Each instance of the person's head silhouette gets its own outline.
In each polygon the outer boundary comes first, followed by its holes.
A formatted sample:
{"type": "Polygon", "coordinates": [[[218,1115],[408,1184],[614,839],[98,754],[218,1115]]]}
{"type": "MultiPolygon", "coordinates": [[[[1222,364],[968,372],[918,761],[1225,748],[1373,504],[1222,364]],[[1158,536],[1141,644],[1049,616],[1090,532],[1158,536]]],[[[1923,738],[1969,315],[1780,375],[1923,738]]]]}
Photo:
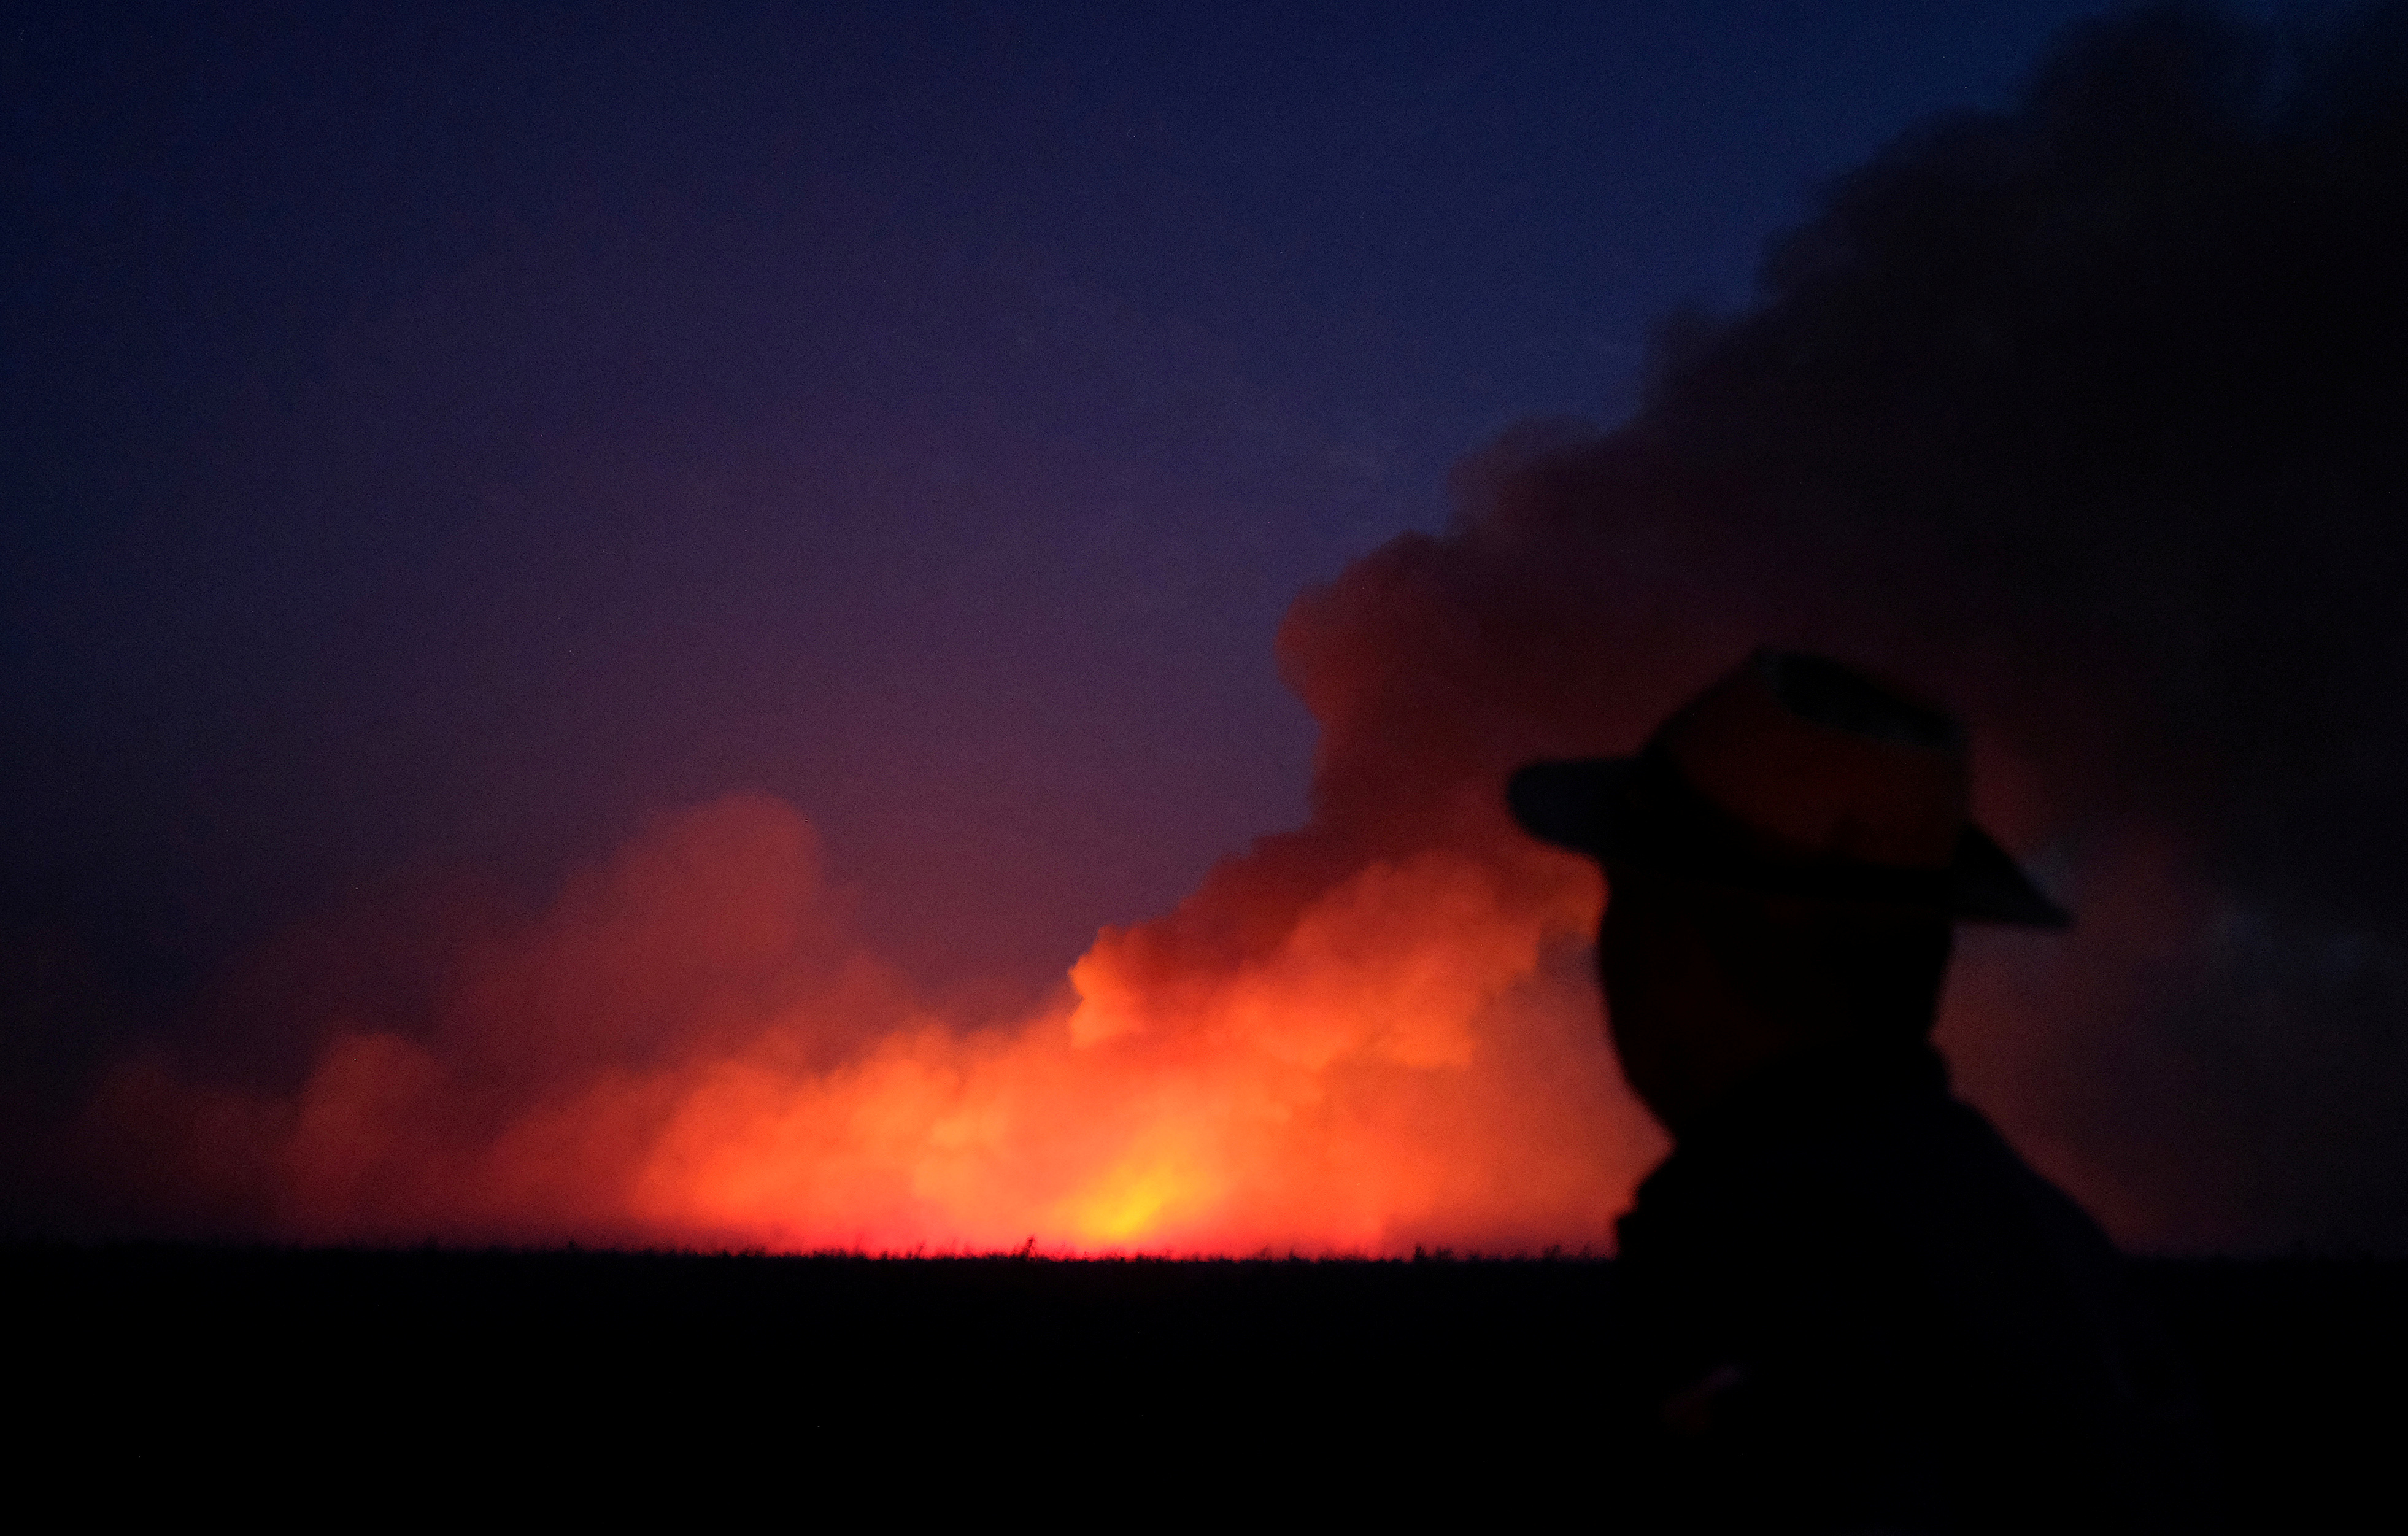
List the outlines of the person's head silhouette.
{"type": "Polygon", "coordinates": [[[2186,1388],[2131,1296],[2105,1234],[1948,1089],[1945,1065],[1928,1041],[1956,921],[2063,926],[2069,919],[1971,819],[1966,732],[1949,714],[1899,685],[1816,655],[1762,650],[1666,720],[1633,758],[1532,764],[1510,781],[1510,806],[1530,833],[1599,859],[1610,885],[1598,952],[1613,1041],[1630,1083],[1677,1143],[1617,1222],[1613,1337],[1601,1393],[1633,1522],[1647,1529],[2031,1529],[2093,1515],[2104,1529],[2181,1529],[2200,1464],[2186,1388]]]}
{"type": "Polygon", "coordinates": [[[1919,1041],[1930,1026],[1955,920],[2063,926],[2068,919],[1970,819],[1966,733],[1947,712],[1893,683],[1818,655],[1762,650],[1666,720],[1635,757],[1531,764],[1510,782],[1510,805],[1534,836],[1595,855],[1608,870],[1610,897],[1598,957],[1613,1041],[1634,1090],[1676,1134],[1761,1067],[1822,1046],[1919,1041]]]}

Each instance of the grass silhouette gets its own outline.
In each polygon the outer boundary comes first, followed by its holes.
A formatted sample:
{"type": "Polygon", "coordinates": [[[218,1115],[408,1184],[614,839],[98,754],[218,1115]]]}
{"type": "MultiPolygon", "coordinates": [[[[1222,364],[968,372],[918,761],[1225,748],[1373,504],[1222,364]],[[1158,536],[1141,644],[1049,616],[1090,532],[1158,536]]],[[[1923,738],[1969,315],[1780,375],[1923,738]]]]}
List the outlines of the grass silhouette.
{"type": "MultiPolygon", "coordinates": [[[[1199,1478],[1227,1493],[1282,1486],[1352,1491],[1354,1508],[1474,1499],[1491,1514],[1542,1510],[1569,1497],[1610,1520],[1612,1471],[1600,1458],[1591,1389],[1612,1303],[1612,1264],[1594,1257],[1484,1258],[1427,1252],[1410,1259],[1048,1257],[1036,1252],[930,1257],[542,1250],[380,1250],[126,1244],[22,1246],[0,1253],[0,1273],[18,1328],[11,1396],[38,1409],[28,1452],[113,1450],[126,1477],[269,1477],[294,1463],[419,1479],[577,1465],[582,1477],[704,1459],[840,1473],[847,1457],[905,1450],[939,1482],[965,1459],[1053,1470],[1070,1490],[1125,1479],[1199,1478]]],[[[2396,1385],[2408,1371],[2408,1265],[2392,1260],[2141,1260],[2136,1277],[2195,1368],[2216,1436],[2230,1529],[2271,1529],[2401,1503],[2391,1468],[2403,1417],[2396,1385]]]]}

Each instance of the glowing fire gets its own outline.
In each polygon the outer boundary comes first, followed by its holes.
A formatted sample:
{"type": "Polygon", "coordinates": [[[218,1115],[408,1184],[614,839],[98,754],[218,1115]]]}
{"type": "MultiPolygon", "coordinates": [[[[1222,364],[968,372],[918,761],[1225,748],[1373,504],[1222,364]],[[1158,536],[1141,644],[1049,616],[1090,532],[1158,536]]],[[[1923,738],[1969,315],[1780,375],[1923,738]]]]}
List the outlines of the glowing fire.
{"type": "Polygon", "coordinates": [[[1585,951],[1601,895],[1592,871],[1498,836],[1488,851],[1436,850],[1365,863],[1302,902],[1246,954],[1182,949],[1168,925],[1105,932],[1070,973],[1070,996],[1025,1019],[981,1025],[921,1012],[894,975],[838,931],[808,823],[782,802],[742,796],[661,821],[605,868],[572,882],[539,922],[466,954],[423,1031],[334,1027],[297,1094],[283,1098],[203,1089],[156,1061],[122,1069],[93,1111],[108,1137],[148,1127],[137,1172],[216,1198],[280,1235],[316,1240],[606,1241],[806,1249],[1000,1249],[1032,1239],[1045,1251],[1390,1252],[1425,1242],[1498,1250],[1597,1242],[1656,1144],[1604,1051],[1585,951]]]}

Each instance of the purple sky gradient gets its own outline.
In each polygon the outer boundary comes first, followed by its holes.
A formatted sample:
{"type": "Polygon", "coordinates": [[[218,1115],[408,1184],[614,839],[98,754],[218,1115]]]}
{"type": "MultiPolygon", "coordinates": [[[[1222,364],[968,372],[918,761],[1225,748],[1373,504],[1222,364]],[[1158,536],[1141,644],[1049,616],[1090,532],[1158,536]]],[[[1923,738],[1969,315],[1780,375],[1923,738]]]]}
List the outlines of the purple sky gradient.
{"type": "Polygon", "coordinates": [[[1766,237],[1801,214],[1821,184],[1928,113],[2004,103],[2048,36],[2096,4],[1684,4],[1557,7],[581,7],[10,8],[0,49],[8,122],[0,237],[0,725],[8,738],[0,830],[12,925],[69,934],[142,1020],[272,932],[399,874],[465,868],[527,893],[618,842],[649,812],[741,787],[772,790],[812,816],[879,944],[928,985],[1046,986],[1104,925],[1163,911],[1217,857],[1300,817],[1313,730],[1275,673],[1271,638],[1292,596],[1399,531],[1443,522],[1445,468],[1516,419],[1566,413],[1610,424],[1633,407],[1653,328],[1681,306],[1736,307],[1766,237]]]}

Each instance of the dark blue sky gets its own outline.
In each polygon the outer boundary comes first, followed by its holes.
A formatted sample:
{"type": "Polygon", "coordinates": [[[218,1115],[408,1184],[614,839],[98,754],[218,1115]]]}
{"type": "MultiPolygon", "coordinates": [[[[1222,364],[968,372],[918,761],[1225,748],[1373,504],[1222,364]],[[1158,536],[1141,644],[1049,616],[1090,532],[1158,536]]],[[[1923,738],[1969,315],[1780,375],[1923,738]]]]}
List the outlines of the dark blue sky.
{"type": "Polygon", "coordinates": [[[87,930],[111,966],[179,982],[395,872],[464,866],[531,886],[620,840],[646,813],[740,787],[774,790],[813,816],[881,946],[935,984],[992,973],[1037,985],[1110,923],[1164,909],[1217,856],[1300,815],[1313,731],[1275,674],[1271,637],[1290,598],[1398,530],[1442,521],[1446,466],[1520,417],[1616,418],[1633,403],[1651,328],[1677,306],[1740,302],[1763,239],[1804,211],[1815,188],[1928,113],[2006,102],[2050,35],[2097,4],[1688,4],[512,8],[9,7],[0,52],[7,124],[0,246],[0,712],[8,743],[0,836],[13,911],[87,930]]]}

